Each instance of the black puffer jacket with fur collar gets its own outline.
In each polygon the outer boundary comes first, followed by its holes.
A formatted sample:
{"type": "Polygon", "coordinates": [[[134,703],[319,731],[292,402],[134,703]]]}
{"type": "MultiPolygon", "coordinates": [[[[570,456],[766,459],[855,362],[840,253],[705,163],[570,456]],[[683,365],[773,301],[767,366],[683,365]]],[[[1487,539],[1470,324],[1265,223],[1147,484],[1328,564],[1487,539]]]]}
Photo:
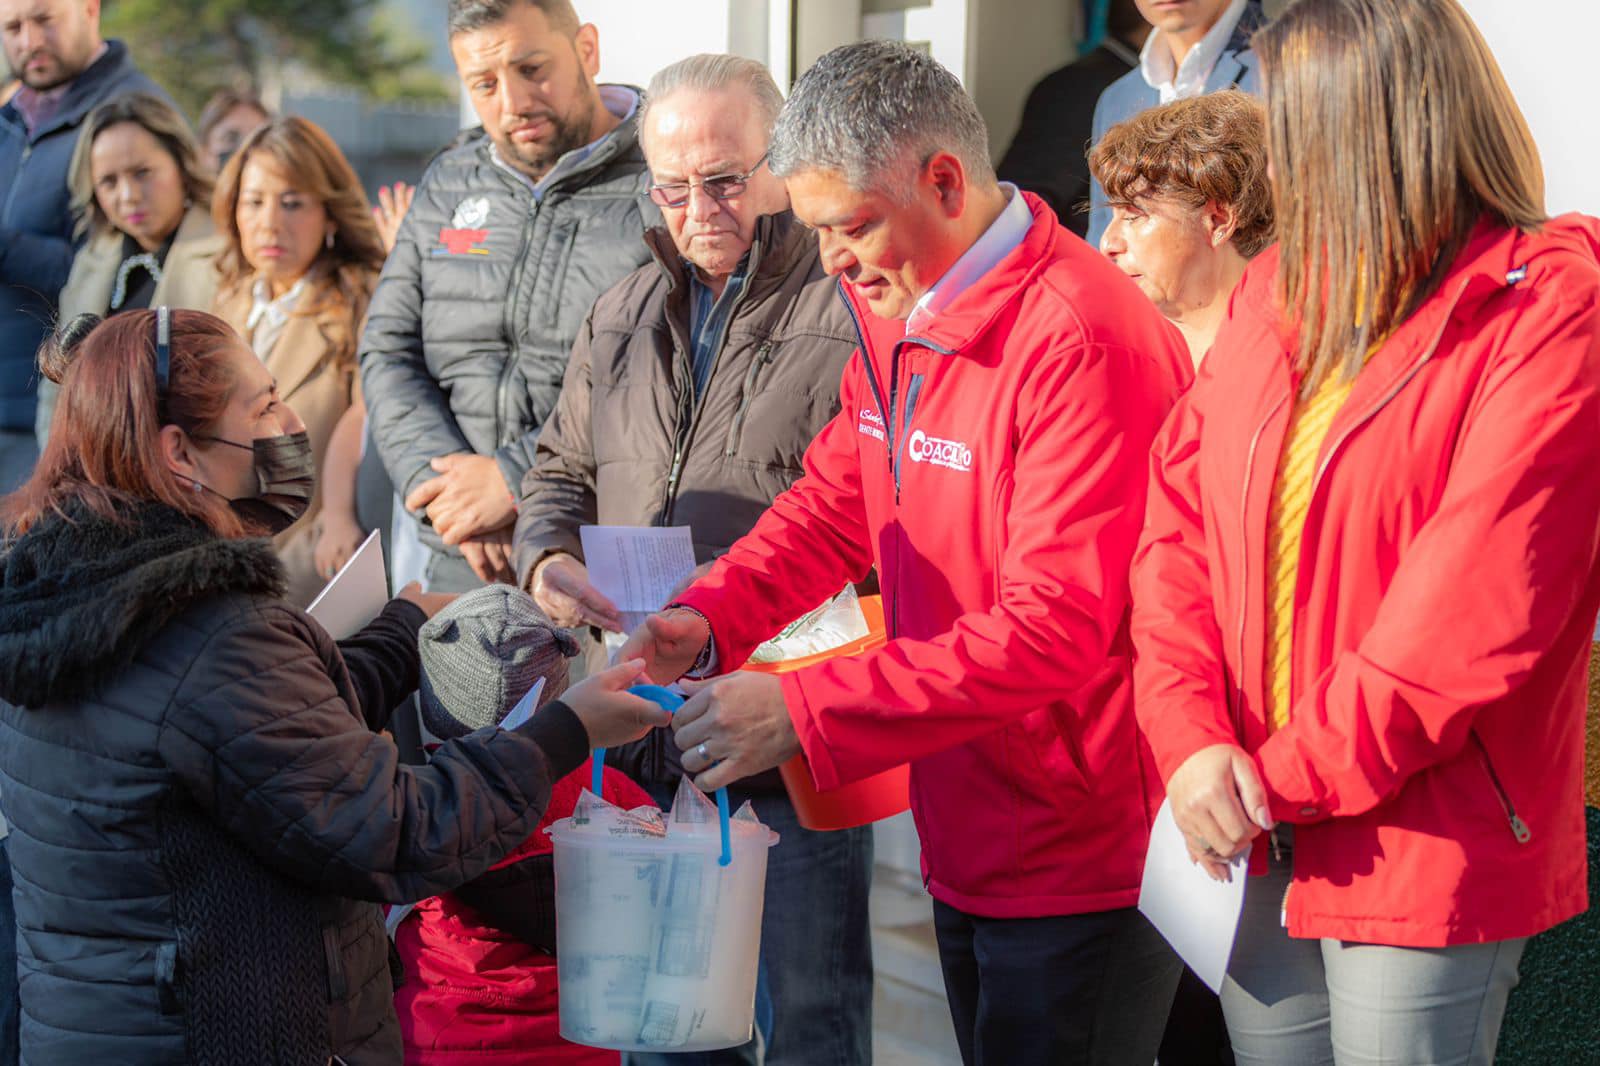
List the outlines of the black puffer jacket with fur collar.
{"type": "Polygon", "coordinates": [[[359,636],[338,646],[314,621],[278,598],[282,575],[267,541],[224,541],[162,506],[142,505],[113,522],[82,509],[38,523],[0,555],[0,794],[12,826],[9,848],[16,883],[23,1060],[38,1066],[95,1063],[267,1063],[297,1066],[399,1062],[401,1056],[381,913],[372,901],[409,901],[442,892],[479,875],[528,835],[540,819],[552,778],[575,769],[585,754],[584,728],[564,707],[515,731],[483,731],[445,745],[426,768],[402,766],[392,743],[375,730],[417,682],[416,634],[423,613],[410,603],[394,603],[359,636]]]}

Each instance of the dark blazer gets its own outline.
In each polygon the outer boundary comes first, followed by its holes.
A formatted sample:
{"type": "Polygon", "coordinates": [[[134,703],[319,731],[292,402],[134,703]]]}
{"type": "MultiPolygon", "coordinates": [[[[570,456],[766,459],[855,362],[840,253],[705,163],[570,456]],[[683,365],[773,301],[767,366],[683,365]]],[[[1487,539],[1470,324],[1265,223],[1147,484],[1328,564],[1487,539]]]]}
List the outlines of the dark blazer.
{"type": "Polygon", "coordinates": [[[1040,196],[1055,212],[1062,225],[1081,237],[1086,234],[1091,180],[1086,155],[1092,137],[1095,106],[1102,92],[1137,65],[1137,52],[1120,42],[1103,44],[1077,60],[1045,76],[1031,90],[1017,131],[998,168],[998,176],[1040,196]]]}
{"type": "Polygon", "coordinates": [[[33,433],[36,383],[34,357],[48,327],[54,323],[58,296],[67,281],[75,250],[67,171],[83,120],[97,104],[137,90],[167,98],[165,93],[134,66],[123,43],[116,40],[107,42],[107,51],[72,82],[58,111],[30,134],[13,101],[0,108],[0,432],[33,433]]]}

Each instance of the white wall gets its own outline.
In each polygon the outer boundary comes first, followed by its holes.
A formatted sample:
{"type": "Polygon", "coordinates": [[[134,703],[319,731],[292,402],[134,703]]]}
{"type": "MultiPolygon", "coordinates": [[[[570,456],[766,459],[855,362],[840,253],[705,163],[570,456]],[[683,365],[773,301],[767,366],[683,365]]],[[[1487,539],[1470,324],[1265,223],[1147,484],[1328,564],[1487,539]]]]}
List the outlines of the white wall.
{"type": "Polygon", "coordinates": [[[645,86],[655,72],[678,60],[694,54],[732,52],[770,63],[769,50],[779,44],[787,61],[787,18],[780,19],[781,25],[769,28],[769,0],[576,0],[578,16],[598,27],[601,57],[600,80],[645,86]]]}
{"type": "Polygon", "coordinates": [[[964,84],[973,97],[988,127],[991,155],[997,164],[1015,135],[1030,90],[1043,76],[1075,59],[1081,32],[1077,5],[1054,0],[1005,0],[1001,3],[969,2],[964,84]]]}
{"type": "MultiPolygon", "coordinates": [[[[601,58],[600,81],[646,86],[654,73],[677,60],[694,54],[733,52],[770,63],[769,55],[780,55],[786,65],[788,52],[787,0],[575,0],[578,17],[597,26],[601,58]],[[773,9],[781,9],[782,18],[772,18],[773,9]]],[[[476,125],[477,119],[463,90],[460,103],[462,125],[476,125]]],[[[781,87],[787,87],[787,77],[773,69],[781,87]]]]}
{"type": "Polygon", "coordinates": [[[1546,177],[1548,209],[1552,214],[1575,210],[1600,215],[1600,117],[1596,117],[1593,45],[1600,36],[1600,5],[1587,0],[1461,0],[1492,48],[1540,147],[1546,177]]]}
{"type": "Polygon", "coordinates": [[[578,16],[598,27],[601,59],[600,80],[644,86],[657,70],[685,56],[703,52],[725,52],[729,45],[729,0],[576,0],[578,16]]]}

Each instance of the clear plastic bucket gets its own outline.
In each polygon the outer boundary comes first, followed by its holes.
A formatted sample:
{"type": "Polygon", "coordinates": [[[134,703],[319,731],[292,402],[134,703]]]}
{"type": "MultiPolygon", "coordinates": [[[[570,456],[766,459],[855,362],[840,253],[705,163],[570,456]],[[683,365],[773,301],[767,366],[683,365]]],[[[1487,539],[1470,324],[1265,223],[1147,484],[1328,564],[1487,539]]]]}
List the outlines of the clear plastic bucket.
{"type": "Polygon", "coordinates": [[[732,862],[720,867],[720,838],[713,823],[708,831],[688,832],[676,825],[666,837],[652,838],[575,829],[570,818],[550,826],[556,891],[560,1032],[571,1043],[623,1051],[687,1052],[735,1047],[751,1039],[768,850],[778,835],[759,823],[734,820],[731,826],[732,862]]]}

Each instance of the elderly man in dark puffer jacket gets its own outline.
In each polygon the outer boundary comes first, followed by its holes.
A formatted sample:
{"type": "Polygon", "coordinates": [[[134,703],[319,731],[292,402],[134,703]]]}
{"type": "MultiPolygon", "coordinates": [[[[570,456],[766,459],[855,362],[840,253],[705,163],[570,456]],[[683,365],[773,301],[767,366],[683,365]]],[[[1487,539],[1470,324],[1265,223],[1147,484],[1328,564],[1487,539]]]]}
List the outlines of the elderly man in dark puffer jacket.
{"type": "Polygon", "coordinates": [[[423,177],[372,301],[360,357],[371,432],[393,483],[420,524],[423,542],[431,549],[426,578],[432,592],[460,592],[491,580],[511,580],[510,547],[517,489],[531,462],[536,432],[554,405],[570,349],[595,298],[647,259],[640,235],[658,216],[645,195],[648,181],[637,141],[638,91],[596,83],[599,38],[593,25],[580,25],[570,0],[450,0],[450,43],[460,76],[488,136],[441,155],[423,177]]]}
{"type": "MultiPolygon", "coordinates": [[[[578,530],[587,523],[691,527],[697,561],[707,564],[747,532],[775,498],[800,477],[806,447],[839,411],[839,382],[858,338],[848,310],[821,263],[817,237],[792,215],[785,186],[764,165],[782,96],[764,66],[729,54],[682,59],[653,77],[640,131],[666,224],[644,235],[653,259],[599,299],[580,333],[556,408],[540,435],[533,467],[525,478],[516,529],[515,560],[519,579],[554,622],[618,630],[622,617],[589,582],[578,530]]],[[[769,1066],[864,1066],[871,1058],[872,970],[867,905],[872,863],[871,827],[821,833],[803,829],[775,771],[735,783],[734,804],[747,799],[781,837],[769,860],[760,954],[773,1011],[763,1031],[765,1058],[751,1045],[704,1056],[701,1066],[764,1062],[769,1066]]],[[[664,732],[614,754],[613,762],[665,802],[683,774],[674,743],[664,732]]],[[[669,1066],[680,1057],[632,1054],[629,1066],[669,1066]]]]}

